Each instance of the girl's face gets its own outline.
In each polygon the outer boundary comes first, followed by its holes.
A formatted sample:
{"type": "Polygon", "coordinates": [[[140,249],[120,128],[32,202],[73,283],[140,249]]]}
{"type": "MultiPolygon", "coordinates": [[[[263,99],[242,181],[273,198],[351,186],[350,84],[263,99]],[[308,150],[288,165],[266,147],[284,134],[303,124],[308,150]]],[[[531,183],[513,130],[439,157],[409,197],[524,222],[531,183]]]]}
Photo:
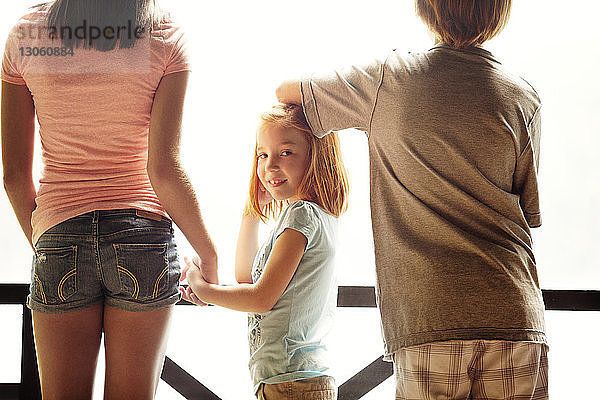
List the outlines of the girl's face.
{"type": "Polygon", "coordinates": [[[309,162],[309,143],[305,133],[294,129],[270,128],[259,132],[258,137],[257,155],[258,159],[257,168],[257,174],[261,183],[275,200],[288,200],[292,202],[300,199],[297,189],[303,178],[309,162]]]}

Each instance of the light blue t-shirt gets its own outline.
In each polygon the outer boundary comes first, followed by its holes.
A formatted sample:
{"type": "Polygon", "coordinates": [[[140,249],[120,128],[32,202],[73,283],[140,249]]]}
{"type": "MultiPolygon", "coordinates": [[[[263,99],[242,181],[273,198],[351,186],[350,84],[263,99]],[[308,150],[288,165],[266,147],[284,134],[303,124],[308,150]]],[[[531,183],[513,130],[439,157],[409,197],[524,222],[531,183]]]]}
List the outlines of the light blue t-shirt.
{"type": "Polygon", "coordinates": [[[260,383],[274,384],[327,375],[328,365],[323,339],[332,326],[336,305],[336,290],[334,268],[334,263],[337,217],[331,215],[314,203],[306,201],[296,201],[285,208],[271,233],[256,255],[252,270],[252,282],[258,281],[268,261],[273,245],[280,234],[288,227],[306,235],[307,241],[305,251],[295,273],[281,297],[270,311],[260,314],[250,312],[248,322],[250,353],[249,368],[256,392],[260,383]]]}

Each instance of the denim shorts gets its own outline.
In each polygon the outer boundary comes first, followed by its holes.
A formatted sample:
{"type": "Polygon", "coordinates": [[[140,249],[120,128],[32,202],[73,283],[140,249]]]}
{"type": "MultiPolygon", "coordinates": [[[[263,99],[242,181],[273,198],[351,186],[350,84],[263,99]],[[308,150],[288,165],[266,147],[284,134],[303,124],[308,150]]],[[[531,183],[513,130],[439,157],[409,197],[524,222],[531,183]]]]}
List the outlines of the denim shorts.
{"type": "Polygon", "coordinates": [[[180,268],[171,220],[157,214],[131,209],[97,210],[71,218],[51,228],[42,234],[35,246],[31,277],[30,294],[27,300],[27,306],[34,311],[57,313],[72,311],[85,308],[97,303],[128,311],[147,311],[174,304],[180,300],[179,286],[180,268]]]}

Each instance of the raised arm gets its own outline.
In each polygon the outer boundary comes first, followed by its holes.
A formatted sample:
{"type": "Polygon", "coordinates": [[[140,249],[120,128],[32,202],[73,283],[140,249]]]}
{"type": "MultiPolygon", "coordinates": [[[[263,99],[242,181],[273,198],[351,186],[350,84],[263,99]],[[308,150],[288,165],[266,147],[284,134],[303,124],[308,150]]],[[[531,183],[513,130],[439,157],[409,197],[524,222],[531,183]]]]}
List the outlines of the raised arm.
{"type": "Polygon", "coordinates": [[[3,179],[4,187],[22,229],[33,249],[32,236],[31,215],[36,206],[35,201],[36,193],[32,173],[32,169],[34,149],[35,127],[34,121],[35,111],[31,94],[26,85],[18,85],[2,82],[1,121],[3,179]]]}
{"type": "Polygon", "coordinates": [[[278,100],[282,103],[302,105],[302,97],[301,92],[300,81],[296,80],[287,80],[280,85],[276,90],[276,96],[278,100]]]}
{"type": "Polygon", "coordinates": [[[215,248],[204,225],[196,195],[188,177],[180,162],[180,143],[181,125],[184,101],[189,72],[185,71],[166,75],[162,79],[156,91],[151,116],[149,138],[147,171],[152,185],[162,205],[183,233],[202,260],[202,271],[209,282],[218,282],[217,265],[217,256],[215,248]]]}
{"type": "Polygon", "coordinates": [[[280,102],[297,104],[302,106],[306,119],[314,135],[322,137],[332,131],[337,131],[349,128],[355,128],[369,133],[379,90],[383,81],[384,62],[377,59],[358,65],[353,65],[324,73],[316,74],[297,80],[285,80],[276,90],[276,96],[280,102]]]}
{"type": "Polygon", "coordinates": [[[272,309],[284,292],[292,278],[300,262],[307,244],[307,239],[302,233],[288,228],[278,237],[274,244],[267,264],[260,279],[255,284],[242,284],[234,286],[222,286],[208,283],[203,280],[200,271],[196,266],[188,264],[187,279],[191,289],[196,296],[205,303],[213,304],[239,311],[248,312],[264,313],[272,309]]]}

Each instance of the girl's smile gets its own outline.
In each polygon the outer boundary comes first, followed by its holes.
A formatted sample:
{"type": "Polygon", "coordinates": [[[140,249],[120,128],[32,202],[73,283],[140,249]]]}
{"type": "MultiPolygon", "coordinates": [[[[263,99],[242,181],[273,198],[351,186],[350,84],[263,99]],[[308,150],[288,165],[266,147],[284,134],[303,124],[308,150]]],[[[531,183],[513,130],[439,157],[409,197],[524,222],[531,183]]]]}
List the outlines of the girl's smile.
{"type": "Polygon", "coordinates": [[[269,180],[268,183],[273,187],[278,187],[287,182],[287,179],[280,180],[276,179],[274,180],[269,180]]]}

